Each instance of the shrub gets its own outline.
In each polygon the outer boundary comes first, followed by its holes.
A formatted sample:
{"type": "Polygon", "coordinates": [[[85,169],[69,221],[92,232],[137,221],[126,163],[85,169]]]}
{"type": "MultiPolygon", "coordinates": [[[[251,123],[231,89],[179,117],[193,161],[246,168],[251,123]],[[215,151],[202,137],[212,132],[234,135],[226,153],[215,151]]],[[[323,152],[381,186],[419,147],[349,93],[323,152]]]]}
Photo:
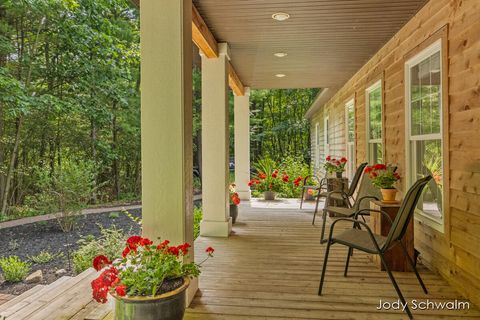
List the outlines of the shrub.
{"type": "Polygon", "coordinates": [[[78,214],[86,207],[94,190],[94,166],[89,162],[81,162],[77,163],[73,161],[65,160],[62,163],[62,168],[52,173],[47,168],[37,168],[36,171],[38,181],[37,186],[40,191],[33,199],[36,209],[40,209],[50,213],[58,213],[57,220],[63,232],[69,232],[74,228],[78,214]]]}
{"type": "Polygon", "coordinates": [[[30,271],[31,263],[21,261],[17,256],[11,256],[7,257],[0,257],[0,267],[4,275],[5,280],[13,283],[22,281],[26,278],[30,271]]]}
{"type": "Polygon", "coordinates": [[[80,273],[92,266],[92,261],[97,255],[104,254],[110,257],[120,256],[124,247],[124,242],[127,237],[122,230],[119,230],[114,226],[110,228],[101,228],[101,233],[100,237],[95,237],[92,235],[83,236],[78,242],[80,248],[73,253],[73,261],[75,272],[80,273]]]}
{"type": "Polygon", "coordinates": [[[300,183],[298,187],[293,182],[300,177],[303,179],[307,176],[311,175],[311,171],[309,165],[305,162],[302,156],[293,157],[295,156],[286,156],[283,160],[280,165],[280,170],[287,172],[290,178],[289,183],[282,184],[281,196],[287,198],[293,198],[300,197],[302,189],[300,183]]]}
{"type": "Polygon", "coordinates": [[[202,207],[194,207],[194,239],[196,239],[200,234],[200,223],[203,217],[202,207]]]}
{"type": "Polygon", "coordinates": [[[47,251],[41,251],[38,255],[29,257],[29,259],[35,263],[40,264],[44,264],[49,262],[53,260],[58,257],[62,256],[62,254],[53,254],[47,251]]]}

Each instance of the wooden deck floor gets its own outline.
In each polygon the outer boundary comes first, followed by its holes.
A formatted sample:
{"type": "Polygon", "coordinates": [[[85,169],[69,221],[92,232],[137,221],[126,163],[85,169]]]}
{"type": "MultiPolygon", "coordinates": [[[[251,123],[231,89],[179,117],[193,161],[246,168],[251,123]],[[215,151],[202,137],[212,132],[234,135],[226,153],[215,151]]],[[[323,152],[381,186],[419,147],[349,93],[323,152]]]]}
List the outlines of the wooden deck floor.
{"type": "MultiPolygon", "coordinates": [[[[316,226],[311,226],[312,209],[298,211],[298,203],[290,201],[266,204],[259,201],[255,201],[241,207],[239,220],[234,227],[234,233],[229,239],[211,238],[199,238],[196,242],[197,261],[202,258],[204,247],[212,246],[216,249],[215,257],[205,263],[200,281],[200,290],[187,312],[186,319],[252,319],[408,319],[402,312],[393,310],[381,312],[376,310],[380,299],[388,301],[397,301],[397,296],[385,272],[378,271],[365,254],[356,252],[352,258],[348,278],[342,277],[347,250],[341,246],[332,246],[326,278],[324,295],[319,297],[317,293],[325,246],[319,244],[320,223],[316,226]]],[[[422,267],[421,274],[429,291],[429,296],[423,293],[413,273],[394,273],[407,300],[416,299],[423,301],[427,299],[438,302],[462,299],[443,279],[422,267]]],[[[446,318],[457,319],[463,317],[480,318],[479,310],[473,307],[468,311],[433,310],[423,311],[413,311],[416,319],[439,319],[446,318]]]]}
{"type": "MultiPolygon", "coordinates": [[[[254,201],[241,205],[239,219],[234,228],[234,234],[229,238],[198,238],[195,245],[196,260],[201,261],[205,256],[204,251],[207,246],[212,246],[216,249],[214,258],[209,260],[203,265],[199,292],[185,315],[185,320],[202,319],[206,320],[269,319],[407,319],[404,313],[395,310],[377,311],[380,299],[392,302],[398,299],[385,273],[377,270],[366,255],[356,252],[352,258],[348,278],[342,276],[347,249],[333,245],[326,278],[326,285],[323,296],[316,296],[325,246],[319,244],[319,226],[311,226],[312,209],[298,211],[298,203],[293,201],[264,202],[254,201]]],[[[91,300],[90,282],[97,275],[92,268],[76,277],[64,277],[47,286],[40,285],[0,306],[0,320],[5,315],[7,320],[49,320],[63,319],[113,320],[112,304],[101,305],[91,300]]],[[[412,273],[394,273],[407,300],[416,299],[444,302],[462,298],[440,277],[422,267],[421,272],[430,294],[424,295],[412,273]]],[[[480,319],[480,311],[472,305],[470,310],[462,311],[441,310],[413,311],[416,319],[457,319],[461,318],[480,319]]]]}

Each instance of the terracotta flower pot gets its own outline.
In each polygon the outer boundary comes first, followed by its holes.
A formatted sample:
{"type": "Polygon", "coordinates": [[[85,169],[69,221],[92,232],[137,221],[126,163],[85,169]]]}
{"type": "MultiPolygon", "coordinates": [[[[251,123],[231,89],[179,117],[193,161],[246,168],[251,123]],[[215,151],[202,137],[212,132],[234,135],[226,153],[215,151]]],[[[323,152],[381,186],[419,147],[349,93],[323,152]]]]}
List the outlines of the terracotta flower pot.
{"type": "Polygon", "coordinates": [[[265,191],[264,194],[264,200],[270,201],[275,200],[276,193],[272,191],[265,191]]]}
{"type": "Polygon", "coordinates": [[[238,206],[234,204],[230,204],[230,210],[229,208],[230,214],[231,219],[232,217],[232,224],[235,224],[238,216],[238,206]]]}
{"type": "Polygon", "coordinates": [[[120,297],[115,294],[111,294],[115,299],[115,320],[180,320],[184,317],[186,302],[186,290],[188,287],[190,282],[188,277],[183,277],[184,282],[180,287],[172,291],[159,295],[151,297],[147,296],[131,297],[120,297]]]}
{"type": "Polygon", "coordinates": [[[396,196],[397,190],[394,188],[390,189],[380,189],[380,190],[382,194],[383,202],[388,203],[396,202],[396,196]]]}

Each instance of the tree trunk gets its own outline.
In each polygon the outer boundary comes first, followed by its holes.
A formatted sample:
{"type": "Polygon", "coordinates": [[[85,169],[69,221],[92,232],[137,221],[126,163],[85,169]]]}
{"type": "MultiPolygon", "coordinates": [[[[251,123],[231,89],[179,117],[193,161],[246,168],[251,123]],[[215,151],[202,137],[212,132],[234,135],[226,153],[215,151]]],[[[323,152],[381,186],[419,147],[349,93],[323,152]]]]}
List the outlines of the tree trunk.
{"type": "Polygon", "coordinates": [[[11,155],[10,160],[9,166],[6,178],[4,191],[3,193],[1,210],[0,213],[2,214],[6,214],[6,210],[8,205],[8,197],[10,190],[12,177],[13,177],[17,154],[18,154],[18,149],[20,141],[21,131],[23,121],[23,117],[18,117],[16,123],[16,131],[14,145],[11,155]]]}

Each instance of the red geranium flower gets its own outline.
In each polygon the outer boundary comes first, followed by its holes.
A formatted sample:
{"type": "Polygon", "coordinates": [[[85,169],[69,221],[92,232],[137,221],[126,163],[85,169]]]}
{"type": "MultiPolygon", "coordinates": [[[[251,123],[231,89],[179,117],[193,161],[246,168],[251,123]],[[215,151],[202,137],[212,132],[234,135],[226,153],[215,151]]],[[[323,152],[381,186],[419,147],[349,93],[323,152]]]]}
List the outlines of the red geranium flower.
{"type": "Polygon", "coordinates": [[[237,197],[233,197],[232,200],[235,205],[239,205],[240,203],[240,199],[237,195],[237,197]]]}
{"type": "Polygon", "coordinates": [[[375,164],[373,167],[374,170],[386,170],[386,168],[387,168],[385,164],[375,164]]]}
{"type": "Polygon", "coordinates": [[[213,256],[214,250],[215,252],[214,248],[210,247],[207,247],[205,251],[210,257],[213,256]]]}
{"type": "Polygon", "coordinates": [[[282,178],[283,183],[284,182],[288,182],[289,180],[289,176],[288,175],[284,175],[282,178]]]}
{"type": "Polygon", "coordinates": [[[130,249],[134,250],[140,243],[142,239],[142,237],[138,236],[130,236],[132,237],[128,238],[126,242],[130,248],[130,249]]]}
{"type": "Polygon", "coordinates": [[[364,171],[364,173],[370,173],[372,171],[372,167],[368,166],[367,166],[364,171]]]}
{"type": "Polygon", "coordinates": [[[261,172],[261,173],[258,174],[258,177],[263,180],[266,179],[266,174],[261,172]]]}
{"type": "Polygon", "coordinates": [[[116,294],[119,296],[125,296],[126,294],[126,289],[127,289],[126,285],[122,284],[121,284],[115,288],[116,294]]]}
{"type": "Polygon", "coordinates": [[[348,160],[344,157],[343,156],[340,160],[341,163],[346,163],[347,161],[348,160]]]}
{"type": "Polygon", "coordinates": [[[179,248],[177,247],[170,247],[169,249],[168,247],[168,252],[176,256],[178,256],[180,252],[179,248]]]}
{"type": "Polygon", "coordinates": [[[330,161],[331,160],[331,156],[329,154],[326,158],[326,161],[330,161]]]}
{"type": "Polygon", "coordinates": [[[130,253],[130,249],[127,245],[127,248],[126,246],[122,253],[123,258],[124,258],[130,253]]]}
{"type": "Polygon", "coordinates": [[[252,180],[248,182],[248,185],[249,187],[253,185],[254,181],[252,180]]]}
{"type": "Polygon", "coordinates": [[[271,175],[273,178],[277,178],[277,173],[273,172],[275,173],[271,173],[273,174],[271,175]]]}
{"type": "Polygon", "coordinates": [[[99,271],[105,267],[107,265],[111,264],[112,262],[107,257],[103,255],[98,255],[100,256],[95,257],[92,264],[93,264],[93,268],[97,271],[99,271]]]}
{"type": "Polygon", "coordinates": [[[142,238],[140,242],[140,245],[143,246],[152,245],[153,243],[153,241],[152,241],[147,238],[142,238]]]}
{"type": "Polygon", "coordinates": [[[171,242],[169,240],[165,240],[157,246],[157,250],[159,250],[167,248],[169,243],[171,242]]]}
{"type": "Polygon", "coordinates": [[[374,171],[372,171],[371,174],[373,177],[377,177],[379,175],[374,171]]]}
{"type": "Polygon", "coordinates": [[[188,243],[184,243],[184,244],[177,247],[179,251],[181,251],[184,255],[188,254],[188,249],[192,246],[188,243]]]}

